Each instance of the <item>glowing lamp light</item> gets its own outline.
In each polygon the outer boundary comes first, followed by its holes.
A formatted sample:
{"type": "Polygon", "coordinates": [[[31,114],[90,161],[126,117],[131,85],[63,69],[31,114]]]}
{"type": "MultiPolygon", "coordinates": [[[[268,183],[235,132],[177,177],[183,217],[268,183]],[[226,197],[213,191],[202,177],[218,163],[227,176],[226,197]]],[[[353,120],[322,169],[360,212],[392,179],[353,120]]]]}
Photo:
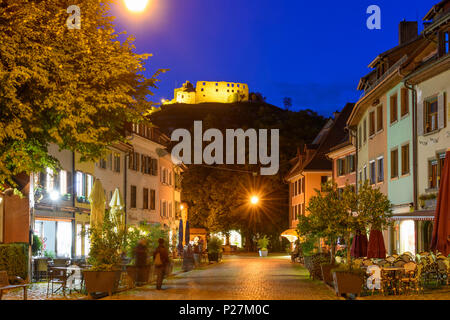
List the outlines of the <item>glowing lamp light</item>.
{"type": "Polygon", "coordinates": [[[54,201],[58,200],[59,196],[59,192],[54,190],[50,192],[50,199],[54,201]]]}
{"type": "Polygon", "coordinates": [[[148,0],[125,0],[125,4],[128,10],[132,11],[133,12],[140,12],[144,11],[148,3],[148,0]]]}
{"type": "Polygon", "coordinates": [[[180,205],[180,209],[183,210],[184,208],[184,206],[182,205],[180,205]]]}
{"type": "Polygon", "coordinates": [[[252,196],[250,200],[251,204],[255,205],[259,202],[259,198],[256,196],[252,196]]]}

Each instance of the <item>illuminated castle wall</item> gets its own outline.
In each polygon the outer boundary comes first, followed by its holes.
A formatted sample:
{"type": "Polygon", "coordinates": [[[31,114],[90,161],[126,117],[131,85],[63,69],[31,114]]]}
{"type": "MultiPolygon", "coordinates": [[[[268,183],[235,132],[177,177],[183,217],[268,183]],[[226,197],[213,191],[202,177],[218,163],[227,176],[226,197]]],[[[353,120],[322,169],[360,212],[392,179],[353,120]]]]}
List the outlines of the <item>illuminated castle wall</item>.
{"type": "Polygon", "coordinates": [[[247,101],[249,100],[249,90],[248,85],[244,83],[204,81],[198,81],[195,89],[193,86],[188,80],[181,88],[176,88],[174,91],[174,99],[170,101],[164,101],[163,104],[178,103],[195,104],[209,102],[230,103],[234,102],[247,101]]]}

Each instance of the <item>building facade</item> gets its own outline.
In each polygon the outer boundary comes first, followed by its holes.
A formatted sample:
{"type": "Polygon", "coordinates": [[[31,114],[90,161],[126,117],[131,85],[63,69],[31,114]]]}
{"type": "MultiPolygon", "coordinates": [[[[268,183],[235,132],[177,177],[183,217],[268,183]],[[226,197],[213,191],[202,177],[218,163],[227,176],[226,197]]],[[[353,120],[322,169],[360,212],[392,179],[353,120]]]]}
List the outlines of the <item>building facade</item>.
{"type": "Polygon", "coordinates": [[[177,103],[194,104],[210,102],[223,103],[228,103],[245,101],[249,101],[249,89],[247,84],[243,83],[216,81],[197,81],[195,88],[188,80],[181,88],[176,88],[174,91],[174,96],[173,100],[167,101],[163,101],[164,104],[177,103]]]}

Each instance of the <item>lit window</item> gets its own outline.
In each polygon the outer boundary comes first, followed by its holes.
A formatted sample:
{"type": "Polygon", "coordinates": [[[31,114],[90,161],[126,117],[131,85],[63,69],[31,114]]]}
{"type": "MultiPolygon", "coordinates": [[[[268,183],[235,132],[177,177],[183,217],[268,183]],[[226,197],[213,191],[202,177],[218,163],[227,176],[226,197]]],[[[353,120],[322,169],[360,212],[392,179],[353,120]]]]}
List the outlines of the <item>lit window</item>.
{"type": "Polygon", "coordinates": [[[61,170],[60,173],[60,193],[61,195],[65,195],[67,192],[67,172],[63,170],[61,170]]]}
{"type": "Polygon", "coordinates": [[[428,133],[437,130],[438,126],[438,103],[437,98],[433,98],[426,102],[425,103],[425,132],[428,133]]]}
{"type": "Polygon", "coordinates": [[[437,188],[438,169],[438,161],[434,159],[434,160],[429,161],[429,187],[430,189],[434,189],[437,188]]]}
{"type": "Polygon", "coordinates": [[[75,178],[76,184],[76,192],[77,196],[82,196],[83,194],[83,173],[81,172],[76,172],[75,178]]]}
{"type": "Polygon", "coordinates": [[[88,174],[86,174],[86,192],[87,190],[86,196],[88,197],[90,194],[92,189],[93,183],[93,176],[88,174]]]}

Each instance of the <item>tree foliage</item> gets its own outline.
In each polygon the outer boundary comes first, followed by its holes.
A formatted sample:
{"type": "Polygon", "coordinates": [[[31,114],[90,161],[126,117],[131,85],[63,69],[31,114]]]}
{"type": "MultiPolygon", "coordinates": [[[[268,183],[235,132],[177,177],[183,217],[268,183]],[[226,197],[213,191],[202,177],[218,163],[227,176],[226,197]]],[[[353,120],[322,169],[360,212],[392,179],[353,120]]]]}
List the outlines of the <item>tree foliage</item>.
{"type": "Polygon", "coordinates": [[[133,39],[115,31],[113,22],[114,18],[107,13],[113,0],[81,0],[76,3],[81,9],[81,29],[68,29],[66,23],[68,16],[66,9],[74,2],[65,0],[9,0],[0,3],[0,182],[8,181],[13,183],[11,177],[18,173],[40,171],[44,166],[57,167],[58,161],[47,154],[48,143],[56,143],[60,148],[79,152],[84,160],[91,160],[100,156],[107,146],[124,139],[124,126],[127,121],[141,122],[152,107],[146,97],[152,94],[149,88],[155,88],[156,78],[163,70],[159,70],[150,78],[144,77],[145,61],[150,55],[134,53],[133,39]],[[119,41],[119,36],[123,37],[124,41],[119,41]]]}
{"type": "Polygon", "coordinates": [[[307,209],[308,215],[305,217],[300,217],[297,229],[300,235],[308,237],[321,237],[329,240],[331,249],[331,258],[334,262],[334,248],[337,240],[340,236],[345,239],[347,246],[347,258],[350,263],[350,237],[360,231],[365,232],[371,228],[381,230],[390,224],[389,219],[391,216],[391,204],[387,196],[380,192],[379,188],[374,188],[367,183],[361,184],[357,194],[352,186],[346,185],[343,189],[339,190],[337,184],[333,182],[324,183],[321,190],[315,190],[316,194],[310,198],[307,209]]]}
{"type": "Polygon", "coordinates": [[[212,166],[190,165],[188,170],[183,175],[182,185],[183,189],[182,200],[189,203],[189,218],[192,226],[208,228],[209,232],[228,232],[232,230],[240,230],[245,239],[246,245],[250,244],[252,249],[256,249],[254,245],[256,240],[266,234],[270,238],[272,247],[277,245],[280,233],[288,228],[288,187],[283,178],[290,168],[289,162],[295,155],[299,144],[312,141],[324,123],[324,118],[309,110],[292,112],[264,103],[253,102],[228,104],[213,103],[169,105],[163,106],[161,112],[153,113],[150,119],[170,136],[174,129],[184,128],[190,131],[193,137],[193,124],[195,120],[202,120],[203,129],[216,128],[224,133],[226,129],[280,129],[280,170],[275,176],[253,176],[252,172],[260,172],[259,165],[216,165],[212,166]],[[249,206],[249,197],[255,193],[259,194],[260,202],[256,207],[249,206]]]}

